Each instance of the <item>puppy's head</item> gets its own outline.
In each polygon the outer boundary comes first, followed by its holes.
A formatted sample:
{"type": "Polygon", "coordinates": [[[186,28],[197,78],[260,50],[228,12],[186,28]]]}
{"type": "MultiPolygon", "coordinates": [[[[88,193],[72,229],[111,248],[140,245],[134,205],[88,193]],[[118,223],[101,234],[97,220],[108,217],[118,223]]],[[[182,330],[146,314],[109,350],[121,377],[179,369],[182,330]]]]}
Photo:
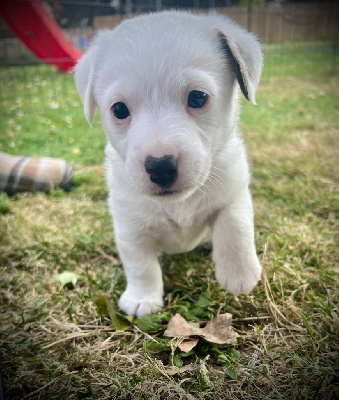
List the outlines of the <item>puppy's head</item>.
{"type": "Polygon", "coordinates": [[[98,107],[106,134],[111,145],[119,155],[124,167],[124,177],[137,193],[156,199],[186,198],[204,184],[210,173],[214,158],[225,145],[229,137],[235,133],[237,117],[237,93],[239,87],[248,100],[255,104],[255,92],[261,75],[262,57],[259,44],[255,37],[228,19],[219,15],[197,16],[180,12],[164,12],[135,18],[124,22],[112,31],[103,31],[98,34],[90,49],[81,59],[75,68],[75,82],[83,103],[86,119],[92,124],[96,107],[98,107]]]}

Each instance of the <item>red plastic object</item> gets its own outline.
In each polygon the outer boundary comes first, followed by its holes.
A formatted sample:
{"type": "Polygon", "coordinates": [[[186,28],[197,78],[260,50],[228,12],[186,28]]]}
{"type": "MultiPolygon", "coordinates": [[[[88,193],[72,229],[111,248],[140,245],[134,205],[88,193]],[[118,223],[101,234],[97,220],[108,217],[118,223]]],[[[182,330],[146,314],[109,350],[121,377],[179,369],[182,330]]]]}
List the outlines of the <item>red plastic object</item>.
{"type": "Polygon", "coordinates": [[[73,68],[77,60],[82,56],[82,52],[73,46],[68,40],[52,16],[44,8],[41,2],[37,0],[23,1],[0,0],[0,14],[14,33],[26,46],[31,51],[43,62],[57,66],[60,71],[67,72],[73,68]]]}

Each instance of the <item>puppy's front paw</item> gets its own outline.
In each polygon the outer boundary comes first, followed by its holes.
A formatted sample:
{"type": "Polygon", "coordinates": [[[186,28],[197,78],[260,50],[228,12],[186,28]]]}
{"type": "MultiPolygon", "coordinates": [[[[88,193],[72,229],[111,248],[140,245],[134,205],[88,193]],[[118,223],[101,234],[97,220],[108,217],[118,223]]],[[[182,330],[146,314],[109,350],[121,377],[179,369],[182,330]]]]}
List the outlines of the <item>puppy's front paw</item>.
{"type": "Polygon", "coordinates": [[[216,277],[221,287],[225,288],[233,294],[238,295],[242,293],[247,295],[256,285],[261,277],[261,266],[259,261],[256,257],[252,262],[247,265],[233,265],[230,267],[224,267],[216,266],[216,277]]]}
{"type": "Polygon", "coordinates": [[[139,317],[146,315],[155,313],[161,309],[164,304],[163,299],[161,294],[153,293],[141,294],[128,289],[127,288],[120,298],[118,303],[120,309],[128,315],[131,315],[139,317]]]}

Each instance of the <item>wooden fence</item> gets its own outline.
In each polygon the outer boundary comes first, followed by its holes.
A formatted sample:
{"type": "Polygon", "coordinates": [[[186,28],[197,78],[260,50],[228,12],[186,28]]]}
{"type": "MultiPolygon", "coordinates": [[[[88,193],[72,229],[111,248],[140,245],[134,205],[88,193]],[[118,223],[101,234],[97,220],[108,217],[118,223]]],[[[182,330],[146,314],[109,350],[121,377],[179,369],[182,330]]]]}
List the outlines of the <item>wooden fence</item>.
{"type": "MultiPolygon", "coordinates": [[[[218,12],[227,15],[236,22],[255,34],[265,43],[279,43],[307,41],[339,41],[339,3],[317,2],[308,2],[306,3],[295,3],[278,5],[273,3],[268,5],[248,7],[232,7],[217,9],[218,12]]],[[[124,19],[133,17],[135,15],[113,15],[115,16],[95,17],[92,27],[68,29],[64,30],[66,35],[73,44],[84,51],[88,48],[91,39],[100,28],[112,29],[124,19]]],[[[5,39],[0,39],[0,59],[10,60],[14,60],[28,54],[28,52],[21,43],[19,39],[13,37],[9,37],[5,39]]],[[[209,10],[196,10],[190,10],[195,13],[205,13],[209,10]]],[[[0,23],[0,29],[3,24],[0,23]]]]}
{"type": "MultiPolygon", "coordinates": [[[[261,6],[245,7],[231,7],[219,9],[217,11],[228,16],[236,22],[255,34],[262,40],[267,43],[282,43],[290,41],[338,40],[339,33],[338,29],[339,23],[339,3],[315,2],[295,3],[277,5],[273,3],[261,6]]],[[[132,16],[108,16],[106,17],[95,17],[93,26],[95,31],[104,28],[113,28],[125,18],[129,18],[132,16]]],[[[196,13],[204,13],[209,11],[203,10],[191,10],[196,13]]]]}

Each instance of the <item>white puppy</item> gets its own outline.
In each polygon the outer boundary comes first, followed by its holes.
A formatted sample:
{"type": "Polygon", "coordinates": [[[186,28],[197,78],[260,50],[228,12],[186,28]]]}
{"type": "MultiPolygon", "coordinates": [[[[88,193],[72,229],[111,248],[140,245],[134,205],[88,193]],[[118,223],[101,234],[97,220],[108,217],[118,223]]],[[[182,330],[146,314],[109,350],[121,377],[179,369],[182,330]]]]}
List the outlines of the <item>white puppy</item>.
{"type": "Polygon", "coordinates": [[[163,306],[163,285],[161,268],[157,256],[158,252],[176,253],[188,251],[200,244],[212,240],[216,277],[220,285],[236,295],[250,292],[260,278],[261,267],[255,251],[252,200],[249,190],[250,175],[244,146],[238,132],[238,97],[239,87],[247,99],[255,105],[255,92],[261,75],[262,57],[259,43],[254,36],[224,16],[213,14],[203,16],[173,11],[141,16],[125,21],[112,31],[104,30],[98,34],[89,50],[81,59],[75,68],[75,81],[84,106],[84,114],[91,125],[97,105],[108,140],[106,149],[107,181],[109,189],[109,209],[113,218],[116,244],[125,270],[128,286],[118,302],[120,307],[126,314],[141,316],[155,312],[163,306]]]}

